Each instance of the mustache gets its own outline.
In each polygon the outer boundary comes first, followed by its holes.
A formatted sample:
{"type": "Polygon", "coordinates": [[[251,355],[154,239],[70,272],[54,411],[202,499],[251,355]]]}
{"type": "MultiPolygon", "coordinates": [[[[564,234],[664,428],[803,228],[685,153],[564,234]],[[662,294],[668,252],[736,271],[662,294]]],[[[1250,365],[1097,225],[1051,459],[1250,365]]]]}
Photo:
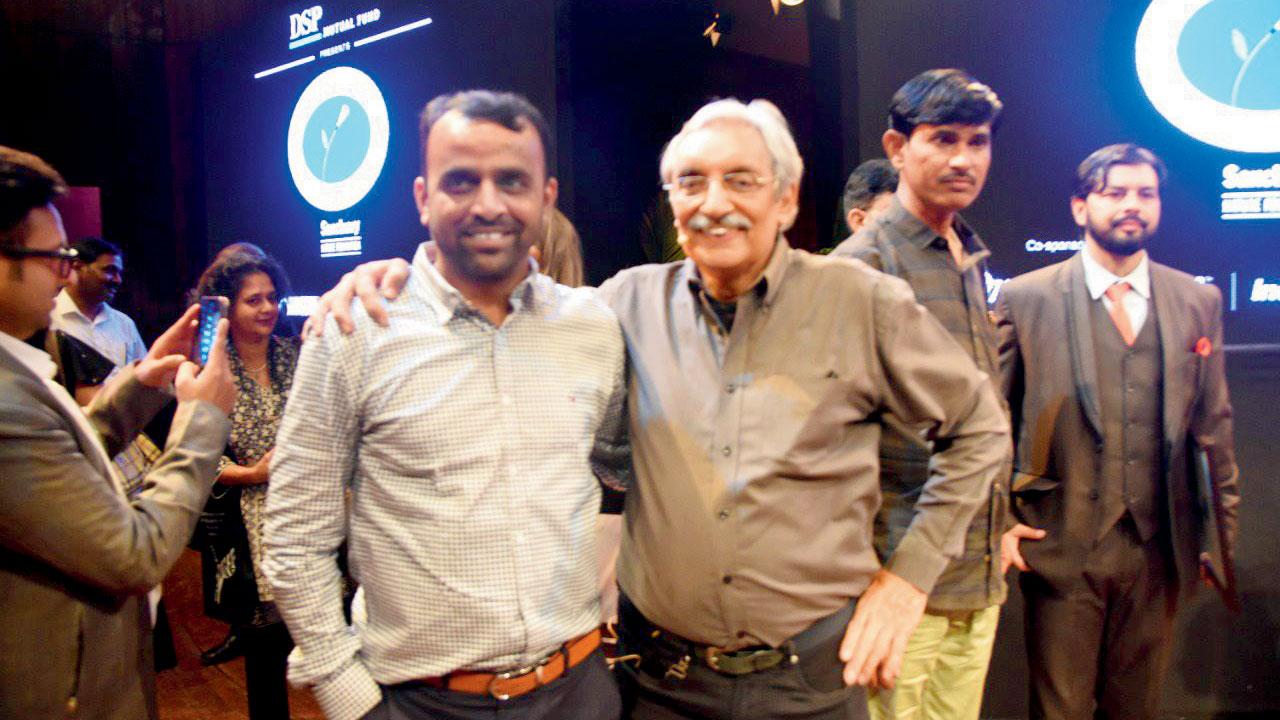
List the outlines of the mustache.
{"type": "Polygon", "coordinates": [[[1144,229],[1148,228],[1148,223],[1140,217],[1136,216],[1126,216],[1111,222],[1111,227],[1114,228],[1119,227],[1121,224],[1132,221],[1137,223],[1144,229]]]}
{"type": "Polygon", "coordinates": [[[965,180],[976,184],[976,179],[972,174],[965,172],[951,172],[941,178],[941,182],[949,182],[955,180],[965,180]]]}
{"type": "Polygon", "coordinates": [[[480,233],[498,231],[519,234],[523,228],[523,225],[513,220],[506,220],[490,221],[478,219],[467,223],[459,228],[460,232],[464,234],[471,233],[480,233]]]}
{"type": "Polygon", "coordinates": [[[730,229],[749,230],[753,225],[752,221],[743,214],[735,211],[722,216],[717,222],[709,216],[700,212],[695,214],[689,221],[689,226],[692,231],[703,232],[718,227],[730,229]]]}

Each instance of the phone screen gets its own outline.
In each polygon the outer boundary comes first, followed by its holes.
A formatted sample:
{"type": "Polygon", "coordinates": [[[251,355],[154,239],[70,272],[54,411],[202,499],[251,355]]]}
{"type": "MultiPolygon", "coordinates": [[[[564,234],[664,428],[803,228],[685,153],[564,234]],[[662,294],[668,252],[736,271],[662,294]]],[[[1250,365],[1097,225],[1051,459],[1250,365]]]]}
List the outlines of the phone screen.
{"type": "Polygon", "coordinates": [[[226,298],[219,296],[203,296],[200,300],[199,322],[196,339],[196,355],[201,366],[206,364],[215,338],[218,321],[225,315],[228,302],[226,298]]]}

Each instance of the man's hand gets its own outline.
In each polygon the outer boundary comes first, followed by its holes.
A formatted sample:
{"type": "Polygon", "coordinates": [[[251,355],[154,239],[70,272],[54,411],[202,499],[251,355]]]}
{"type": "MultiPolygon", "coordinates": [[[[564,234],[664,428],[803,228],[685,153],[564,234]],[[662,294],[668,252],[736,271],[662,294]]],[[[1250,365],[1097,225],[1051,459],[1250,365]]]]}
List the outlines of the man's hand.
{"type": "Polygon", "coordinates": [[[840,647],[839,658],[845,664],[843,678],[846,685],[892,688],[901,667],[903,656],[909,637],[914,631],[926,606],[927,594],[901,578],[881,568],[875,575],[870,585],[859,600],[840,647]]]}
{"type": "Polygon", "coordinates": [[[202,370],[195,363],[188,361],[182,363],[177,372],[176,383],[176,394],[179,401],[202,400],[213,404],[229,416],[236,402],[237,390],[230,369],[226,346],[229,323],[224,317],[217,325],[215,338],[210,351],[208,361],[202,370]]]}
{"type": "Polygon", "coordinates": [[[382,302],[383,298],[390,300],[396,298],[403,289],[409,278],[409,264],[401,258],[364,263],[344,275],[336,286],[322,295],[316,307],[304,325],[302,333],[303,339],[322,336],[326,317],[332,314],[342,333],[349,334],[355,330],[350,312],[351,300],[358,298],[372,320],[382,326],[387,326],[389,319],[382,302]]]}
{"type": "Polygon", "coordinates": [[[1006,573],[1011,565],[1023,572],[1029,572],[1030,568],[1020,552],[1020,543],[1021,539],[1034,540],[1041,540],[1046,536],[1046,532],[1042,529],[1033,528],[1023,524],[1017,523],[1001,537],[1001,570],[1002,574],[1006,573]]]}
{"type": "Polygon", "coordinates": [[[135,375],[142,384],[155,388],[166,387],[173,382],[180,366],[188,359],[193,347],[199,310],[199,306],[193,303],[180,318],[155,341],[148,353],[137,365],[135,375]]]}

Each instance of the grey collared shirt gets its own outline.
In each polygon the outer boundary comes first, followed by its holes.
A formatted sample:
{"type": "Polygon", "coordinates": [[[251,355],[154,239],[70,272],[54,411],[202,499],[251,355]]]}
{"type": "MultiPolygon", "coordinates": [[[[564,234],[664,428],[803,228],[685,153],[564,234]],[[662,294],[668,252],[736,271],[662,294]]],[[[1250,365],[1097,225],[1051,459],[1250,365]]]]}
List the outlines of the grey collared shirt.
{"type": "MultiPolygon", "coordinates": [[[[995,333],[988,308],[984,276],[989,250],[977,234],[958,215],[953,226],[964,250],[964,260],[957,265],[944,238],[905,209],[895,196],[879,218],[839,245],[831,255],[860,259],[873,267],[908,282],[918,302],[932,313],[981,370],[995,377],[997,365],[995,333]]],[[[1008,590],[999,564],[999,538],[1007,523],[1007,478],[1002,475],[993,486],[988,505],[975,516],[965,540],[964,551],[947,567],[930,596],[931,611],[979,610],[1004,601],[1008,590]]],[[[928,479],[932,449],[920,430],[899,426],[889,428],[880,441],[883,502],[877,522],[875,540],[878,552],[884,557],[892,553],[911,525],[923,485],[928,479]]]]}
{"type": "Polygon", "coordinates": [[[597,444],[599,437],[617,437],[625,394],[623,341],[615,316],[590,290],[562,287],[534,270],[510,295],[511,314],[496,328],[439,275],[420,248],[401,298],[388,303],[390,327],[377,327],[357,308],[355,334],[343,335],[331,319],[323,337],[304,344],[272,461],[266,513],[266,571],[297,648],[290,660],[290,680],[312,686],[329,719],[361,718],[381,697],[377,686],[444,674],[457,669],[502,670],[529,665],[597,625],[600,616],[594,527],[602,496],[590,463],[599,458],[618,460],[617,447],[597,444]],[[349,627],[342,614],[341,580],[334,557],[346,539],[351,572],[363,589],[368,620],[357,628],[349,627]]]}
{"type": "Polygon", "coordinates": [[[623,590],[651,621],[691,640],[731,648],[760,644],[777,645],[864,592],[879,565],[871,543],[871,524],[879,502],[878,452],[882,413],[928,426],[932,437],[945,440],[915,522],[887,566],[892,571],[927,592],[954,552],[1008,451],[1008,423],[989,380],[924,309],[914,302],[909,286],[856,261],[810,255],[779,241],[757,288],[738,299],[734,321],[726,334],[704,303],[693,263],[642,266],[621,272],[600,289],[623,325],[629,360],[629,413],[636,480],[628,494],[618,577],[623,590]]]}

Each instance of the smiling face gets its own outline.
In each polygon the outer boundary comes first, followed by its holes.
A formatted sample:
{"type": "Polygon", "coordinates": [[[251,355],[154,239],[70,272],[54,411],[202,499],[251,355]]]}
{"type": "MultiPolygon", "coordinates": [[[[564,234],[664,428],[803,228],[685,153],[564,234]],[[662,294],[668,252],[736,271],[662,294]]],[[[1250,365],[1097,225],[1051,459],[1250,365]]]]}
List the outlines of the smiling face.
{"type": "Polygon", "coordinates": [[[772,158],[759,131],[744,121],[726,119],[713,122],[683,138],[673,156],[670,198],[680,245],[704,275],[717,275],[728,285],[740,278],[750,279],[759,274],[767,263],[780,232],[794,221],[797,210],[798,183],[779,191],[774,177],[772,158]],[[681,187],[690,178],[694,179],[692,192],[683,191],[681,187]]]}
{"type": "Polygon", "coordinates": [[[119,255],[104,253],[90,263],[76,263],[75,288],[78,295],[93,304],[110,302],[115,296],[122,283],[124,268],[123,259],[119,255]]]}
{"type": "Polygon", "coordinates": [[[972,125],[955,123],[938,125],[923,124],[916,126],[909,137],[895,130],[887,131],[882,139],[886,153],[900,174],[899,192],[908,208],[919,208],[930,214],[959,212],[972,204],[982,190],[991,164],[991,124],[972,125]]]}
{"type": "Polygon", "coordinates": [[[1108,168],[1102,186],[1092,191],[1085,198],[1072,198],[1072,212],[1077,225],[1084,229],[1086,240],[1092,240],[1105,251],[1117,256],[1130,256],[1144,249],[1149,239],[1158,229],[1161,212],[1158,174],[1150,164],[1117,164],[1108,168]]]}
{"type": "Polygon", "coordinates": [[[274,331],[279,315],[279,302],[276,289],[270,277],[265,272],[255,272],[246,276],[242,282],[230,309],[230,330],[233,341],[248,342],[265,339],[274,331]]]}
{"type": "Polygon", "coordinates": [[[513,284],[523,278],[528,268],[529,249],[543,230],[543,214],[554,205],[557,188],[556,179],[547,177],[543,149],[536,128],[526,121],[518,132],[491,121],[469,118],[456,109],[442,116],[431,128],[427,143],[425,176],[415,179],[414,192],[422,224],[429,228],[438,250],[437,266],[448,281],[464,292],[468,286],[513,284]]]}

